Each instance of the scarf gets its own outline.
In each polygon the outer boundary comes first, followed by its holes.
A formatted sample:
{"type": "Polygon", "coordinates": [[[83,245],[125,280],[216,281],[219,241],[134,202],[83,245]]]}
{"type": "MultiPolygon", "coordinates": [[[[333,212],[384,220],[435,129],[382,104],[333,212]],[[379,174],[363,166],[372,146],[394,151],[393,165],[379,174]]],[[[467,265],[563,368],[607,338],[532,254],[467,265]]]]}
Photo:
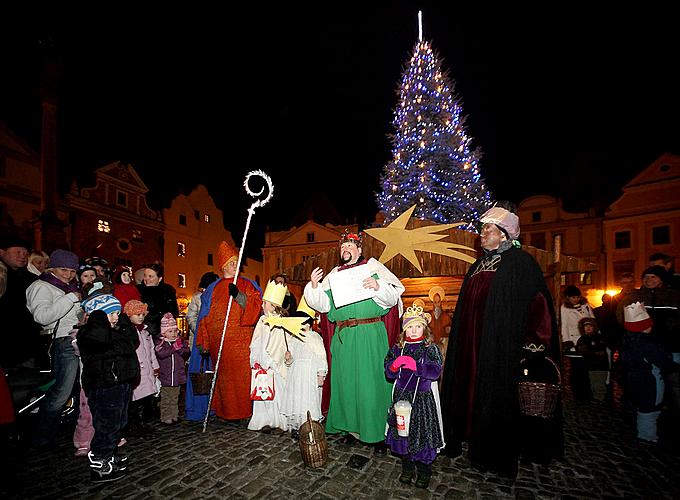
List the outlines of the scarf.
{"type": "Polygon", "coordinates": [[[43,272],[39,277],[39,279],[48,283],[54,286],[59,289],[66,294],[73,292],[74,293],[80,293],[78,282],[75,278],[71,280],[68,284],[64,282],[50,272],[43,272]]]}

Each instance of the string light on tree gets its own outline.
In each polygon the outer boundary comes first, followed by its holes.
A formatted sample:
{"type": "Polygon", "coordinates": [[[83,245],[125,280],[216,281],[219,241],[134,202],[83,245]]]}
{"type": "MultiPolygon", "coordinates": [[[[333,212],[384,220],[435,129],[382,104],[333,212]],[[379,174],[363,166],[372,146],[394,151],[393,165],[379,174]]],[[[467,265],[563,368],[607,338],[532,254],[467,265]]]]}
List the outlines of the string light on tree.
{"type": "Polygon", "coordinates": [[[410,207],[417,203],[414,216],[442,223],[465,221],[467,230],[472,228],[472,222],[491,206],[492,200],[481,176],[479,164],[481,153],[478,149],[470,149],[472,140],[467,134],[461,103],[454,93],[454,82],[443,69],[429,42],[422,40],[422,20],[419,12],[419,40],[415,46],[408,68],[403,72],[393,123],[396,131],[392,139],[392,160],[385,165],[381,178],[382,192],[378,194],[378,204],[387,217],[387,221],[393,220],[410,207]]]}

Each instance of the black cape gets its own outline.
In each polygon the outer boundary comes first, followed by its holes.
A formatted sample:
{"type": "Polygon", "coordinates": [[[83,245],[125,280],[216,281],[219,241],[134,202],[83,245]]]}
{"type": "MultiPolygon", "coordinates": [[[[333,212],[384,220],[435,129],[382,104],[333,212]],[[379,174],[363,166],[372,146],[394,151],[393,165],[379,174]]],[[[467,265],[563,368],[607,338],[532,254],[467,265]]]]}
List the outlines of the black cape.
{"type": "MultiPolygon", "coordinates": [[[[520,379],[520,362],[527,354],[522,348],[528,335],[525,326],[530,307],[537,294],[544,294],[551,318],[551,334],[550,347],[540,356],[547,355],[560,366],[559,338],[553,303],[541,270],[534,258],[520,249],[512,247],[501,253],[501,261],[492,280],[485,307],[476,374],[476,389],[472,412],[472,432],[468,442],[468,456],[473,464],[481,468],[513,476],[517,474],[517,462],[520,455],[527,459],[543,462],[563,456],[563,444],[561,406],[557,408],[556,418],[548,419],[521,416],[517,384],[520,379]]],[[[461,307],[456,306],[443,377],[442,410],[447,456],[460,455],[463,437],[453,424],[453,409],[457,403],[452,392],[445,389],[453,386],[456,367],[456,353],[459,335],[465,332],[466,325],[461,324],[461,307]]],[[[470,278],[486,256],[482,256],[471,266],[464,280],[458,300],[460,304],[464,303],[470,278]]]]}

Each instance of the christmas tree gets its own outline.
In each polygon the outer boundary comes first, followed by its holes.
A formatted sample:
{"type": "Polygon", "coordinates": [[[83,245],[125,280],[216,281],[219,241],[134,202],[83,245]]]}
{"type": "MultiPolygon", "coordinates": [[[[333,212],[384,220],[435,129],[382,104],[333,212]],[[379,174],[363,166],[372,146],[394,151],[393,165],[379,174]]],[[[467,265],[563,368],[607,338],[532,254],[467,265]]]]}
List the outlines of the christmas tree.
{"type": "Polygon", "coordinates": [[[416,45],[408,67],[404,72],[399,92],[399,99],[393,122],[397,132],[392,136],[392,160],[386,164],[381,179],[382,193],[377,196],[379,206],[390,222],[413,205],[418,205],[413,216],[442,223],[467,222],[464,228],[473,229],[473,224],[493,203],[480,174],[479,161],[482,153],[477,149],[471,150],[471,138],[466,134],[465,121],[460,100],[454,95],[454,83],[442,69],[440,62],[428,42],[420,40],[416,45]]]}

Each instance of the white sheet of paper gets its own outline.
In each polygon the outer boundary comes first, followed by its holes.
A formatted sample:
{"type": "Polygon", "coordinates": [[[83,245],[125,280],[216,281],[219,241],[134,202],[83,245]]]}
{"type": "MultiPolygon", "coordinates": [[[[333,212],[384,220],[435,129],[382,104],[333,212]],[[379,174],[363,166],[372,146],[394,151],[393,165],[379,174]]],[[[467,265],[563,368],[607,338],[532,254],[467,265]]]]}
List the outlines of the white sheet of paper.
{"type": "Polygon", "coordinates": [[[363,288],[363,281],[367,278],[371,276],[367,265],[362,265],[333,273],[328,275],[329,283],[332,293],[334,304],[336,308],[370,298],[376,296],[376,291],[371,288],[363,288]]]}

